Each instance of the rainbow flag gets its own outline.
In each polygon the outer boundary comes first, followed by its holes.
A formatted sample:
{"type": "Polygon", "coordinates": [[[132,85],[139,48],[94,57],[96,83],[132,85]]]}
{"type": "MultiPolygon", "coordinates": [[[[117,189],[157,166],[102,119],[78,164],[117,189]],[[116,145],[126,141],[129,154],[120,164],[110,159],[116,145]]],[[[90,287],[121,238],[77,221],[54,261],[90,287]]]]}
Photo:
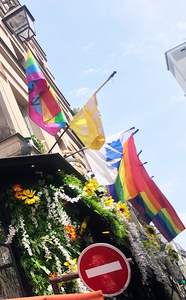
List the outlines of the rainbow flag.
{"type": "Polygon", "coordinates": [[[44,77],[43,73],[42,73],[36,60],[28,48],[27,54],[26,77],[28,87],[29,101],[29,115],[32,120],[39,126],[50,134],[54,136],[58,131],[66,125],[66,122],[63,114],[55,96],[51,88],[48,83],[44,77]]]}
{"type": "Polygon", "coordinates": [[[141,192],[138,196],[133,199],[129,200],[131,204],[135,207],[145,222],[149,224],[152,221],[158,229],[163,236],[169,241],[171,240],[181,232],[185,229],[185,228],[174,209],[166,198],[154,182],[149,176],[140,161],[141,167],[141,172],[144,184],[145,184],[145,191],[141,192]]]}
{"type": "Polygon", "coordinates": [[[119,201],[124,202],[128,200],[137,196],[140,192],[145,190],[145,186],[142,178],[140,165],[140,161],[137,155],[136,149],[135,147],[133,135],[131,135],[125,142],[123,145],[123,156],[120,163],[118,176],[114,184],[107,186],[107,194],[110,196],[117,202],[119,201]]]}
{"type": "Polygon", "coordinates": [[[132,205],[137,210],[144,221],[148,224],[150,223],[156,214],[157,212],[151,203],[148,204],[150,204],[148,207],[140,192],[139,196],[138,194],[135,198],[129,200],[129,201],[132,205]]]}
{"type": "Polygon", "coordinates": [[[185,227],[179,218],[171,204],[169,202],[169,205],[165,208],[161,209],[155,216],[152,221],[157,228],[160,232],[166,239],[169,242],[173,239],[180,233],[185,229],[185,227]]]}
{"type": "Polygon", "coordinates": [[[145,190],[143,191],[133,199],[129,200],[132,205],[136,208],[145,222],[149,224],[152,220],[159,210],[166,206],[166,202],[165,199],[166,199],[154,182],[149,176],[145,169],[140,160],[139,161],[142,178],[145,186],[145,190]]]}

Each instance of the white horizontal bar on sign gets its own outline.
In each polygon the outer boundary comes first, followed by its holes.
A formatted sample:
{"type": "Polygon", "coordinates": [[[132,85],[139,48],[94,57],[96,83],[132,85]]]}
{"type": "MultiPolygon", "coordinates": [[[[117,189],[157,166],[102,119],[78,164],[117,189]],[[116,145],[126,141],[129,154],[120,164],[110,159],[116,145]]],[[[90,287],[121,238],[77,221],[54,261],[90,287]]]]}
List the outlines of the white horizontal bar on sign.
{"type": "Polygon", "coordinates": [[[116,271],[122,269],[121,265],[119,261],[114,262],[110,263],[100,266],[85,270],[86,273],[88,278],[90,278],[105,274],[116,271]]]}

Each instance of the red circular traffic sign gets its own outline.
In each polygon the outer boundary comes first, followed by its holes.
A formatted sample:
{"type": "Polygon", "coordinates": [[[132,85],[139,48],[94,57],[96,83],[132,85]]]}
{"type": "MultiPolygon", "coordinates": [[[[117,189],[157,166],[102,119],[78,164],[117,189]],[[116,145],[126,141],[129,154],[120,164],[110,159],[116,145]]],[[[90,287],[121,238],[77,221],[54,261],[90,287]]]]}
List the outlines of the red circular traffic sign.
{"type": "Polygon", "coordinates": [[[114,246],[104,243],[97,243],[91,245],[84,249],[79,257],[78,262],[78,272],[79,276],[86,287],[91,291],[102,290],[103,296],[109,296],[107,297],[115,296],[123,292],[127,287],[130,281],[131,275],[130,267],[128,262],[126,258],[122,252],[114,246]]]}

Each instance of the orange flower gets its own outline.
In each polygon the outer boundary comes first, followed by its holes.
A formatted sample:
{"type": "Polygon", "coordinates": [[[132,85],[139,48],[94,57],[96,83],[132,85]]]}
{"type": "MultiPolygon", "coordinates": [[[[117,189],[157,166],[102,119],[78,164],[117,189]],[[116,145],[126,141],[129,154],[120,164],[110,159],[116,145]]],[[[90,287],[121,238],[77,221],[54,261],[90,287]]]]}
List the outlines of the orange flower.
{"type": "Polygon", "coordinates": [[[50,271],[49,275],[50,279],[56,277],[57,277],[57,273],[56,272],[52,274],[50,271]]]}
{"type": "Polygon", "coordinates": [[[13,191],[18,192],[18,191],[22,191],[21,185],[17,184],[13,185],[13,191]]]}
{"type": "Polygon", "coordinates": [[[19,191],[15,193],[15,197],[20,200],[22,200],[23,195],[23,191],[19,191]]]}
{"type": "Polygon", "coordinates": [[[76,239],[76,234],[75,234],[71,236],[70,242],[73,243],[76,239]]]}
{"type": "Polygon", "coordinates": [[[72,226],[65,226],[65,232],[69,235],[71,243],[72,241],[73,243],[76,239],[76,231],[74,227],[72,226]]]}
{"type": "Polygon", "coordinates": [[[75,235],[76,233],[75,229],[73,228],[75,227],[70,227],[70,235],[75,235]]]}
{"type": "Polygon", "coordinates": [[[70,228],[72,227],[68,226],[65,226],[65,231],[69,236],[70,234],[70,228]]]}

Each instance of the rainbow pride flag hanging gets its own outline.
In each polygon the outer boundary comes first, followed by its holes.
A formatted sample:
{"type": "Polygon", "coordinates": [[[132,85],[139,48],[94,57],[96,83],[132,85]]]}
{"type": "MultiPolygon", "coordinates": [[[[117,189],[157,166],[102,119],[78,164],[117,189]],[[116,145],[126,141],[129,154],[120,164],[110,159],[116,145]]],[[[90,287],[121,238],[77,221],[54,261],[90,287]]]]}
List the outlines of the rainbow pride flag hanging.
{"type": "Polygon", "coordinates": [[[32,120],[39,126],[50,134],[54,136],[58,131],[66,125],[66,121],[60,107],[54,94],[52,90],[40,69],[38,64],[36,60],[28,48],[27,54],[26,77],[28,87],[29,103],[29,115],[32,120]]]}
{"type": "MultiPolygon", "coordinates": [[[[144,221],[148,224],[150,223],[156,214],[157,212],[152,204],[151,204],[148,199],[149,204],[148,202],[149,205],[147,205],[147,201],[144,200],[144,197],[142,197],[141,193],[134,198],[129,200],[129,201],[132,205],[137,210],[144,221]]],[[[147,197],[144,192],[145,199],[147,197]]]]}
{"type": "Polygon", "coordinates": [[[157,228],[160,232],[166,239],[166,240],[170,242],[173,239],[180,233],[185,229],[185,227],[181,221],[173,208],[169,202],[169,206],[160,210],[155,216],[152,221],[157,228]]]}
{"type": "Polygon", "coordinates": [[[123,145],[123,156],[120,163],[118,176],[114,184],[107,186],[107,194],[111,196],[117,202],[119,201],[124,202],[128,200],[137,196],[140,192],[145,190],[145,186],[142,178],[139,158],[138,158],[134,141],[133,135],[131,135],[125,142],[123,145]]]}
{"type": "Polygon", "coordinates": [[[142,178],[145,186],[145,190],[143,191],[133,199],[129,200],[132,205],[136,208],[145,222],[149,224],[152,220],[159,210],[166,206],[166,199],[154,182],[149,176],[145,169],[140,160],[139,161],[142,178]]]}
{"type": "Polygon", "coordinates": [[[136,208],[140,215],[148,225],[152,221],[163,236],[169,241],[176,237],[179,233],[185,229],[185,228],[172,206],[157,186],[154,182],[149,176],[140,161],[141,167],[141,172],[142,176],[145,186],[145,191],[141,192],[138,196],[128,201],[136,208]]]}

